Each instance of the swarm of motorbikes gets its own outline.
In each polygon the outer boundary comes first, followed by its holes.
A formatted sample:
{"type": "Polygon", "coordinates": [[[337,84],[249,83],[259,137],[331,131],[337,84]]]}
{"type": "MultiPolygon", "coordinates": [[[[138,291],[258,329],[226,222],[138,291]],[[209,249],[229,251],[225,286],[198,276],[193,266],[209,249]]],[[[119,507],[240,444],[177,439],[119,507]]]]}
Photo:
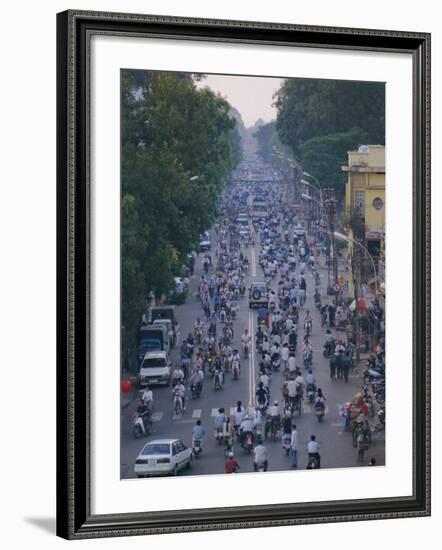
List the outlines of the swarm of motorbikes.
{"type": "MultiPolygon", "coordinates": [[[[257,388],[254,406],[244,410],[243,419],[246,426],[236,425],[223,410],[216,419],[215,438],[228,457],[236,439],[247,454],[251,453],[256,442],[262,438],[275,440],[280,437],[285,453],[289,454],[291,426],[294,418],[303,414],[303,402],[310,404],[319,423],[324,420],[326,412],[325,398],[313,377],[314,355],[311,340],[313,324],[309,311],[305,307],[307,293],[313,296],[314,304],[321,315],[321,328],[330,329],[332,307],[321,302],[321,279],[314,253],[308,247],[304,236],[296,234],[295,225],[297,221],[278,193],[269,185],[267,215],[260,219],[250,218],[248,232],[237,221],[237,216],[245,209],[238,199],[241,187],[232,186],[224,196],[220,207],[221,215],[212,232],[213,243],[210,250],[203,251],[201,259],[203,267],[195,298],[201,306],[201,316],[195,320],[193,330],[184,337],[179,349],[180,361],[173,372],[173,410],[178,417],[184,410],[186,394],[193,400],[199,399],[209,379],[212,391],[222,391],[228,379],[233,383],[241,378],[241,362],[248,359],[251,351],[251,342],[254,337],[258,356],[257,388]],[[258,261],[267,290],[267,299],[256,309],[258,331],[254,334],[241,334],[240,346],[233,345],[240,304],[244,303],[247,290],[246,280],[250,270],[247,247],[260,242],[258,261]],[[279,405],[272,404],[271,387],[272,377],[279,372],[283,374],[279,405]],[[299,346],[302,350],[300,366],[295,360],[299,346]]],[[[364,389],[343,411],[346,420],[345,429],[352,433],[354,446],[366,450],[366,441],[371,442],[371,428],[365,417],[366,407],[370,416],[377,414],[381,428],[385,423],[385,373],[383,353],[370,360],[364,375],[364,389]]],[[[355,365],[354,349],[347,345],[341,354],[337,352],[338,340],[331,337],[324,342],[323,356],[336,362],[337,379],[345,379],[345,373],[355,365]]],[[[194,456],[202,453],[202,440],[193,440],[194,456]]],[[[339,329],[348,322],[343,314],[338,326],[332,323],[333,327],[339,329]]]]}

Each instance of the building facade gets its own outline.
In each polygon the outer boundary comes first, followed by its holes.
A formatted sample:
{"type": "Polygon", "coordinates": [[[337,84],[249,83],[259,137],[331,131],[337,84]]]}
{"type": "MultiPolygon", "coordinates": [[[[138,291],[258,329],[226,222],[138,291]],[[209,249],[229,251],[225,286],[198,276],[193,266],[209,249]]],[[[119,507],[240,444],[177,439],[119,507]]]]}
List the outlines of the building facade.
{"type": "Polygon", "coordinates": [[[357,151],[348,151],[348,164],[342,167],[343,171],[347,173],[347,180],[345,188],[345,208],[350,217],[357,212],[362,223],[365,227],[365,245],[372,256],[378,261],[383,259],[384,251],[385,223],[385,145],[361,145],[357,151]]]}

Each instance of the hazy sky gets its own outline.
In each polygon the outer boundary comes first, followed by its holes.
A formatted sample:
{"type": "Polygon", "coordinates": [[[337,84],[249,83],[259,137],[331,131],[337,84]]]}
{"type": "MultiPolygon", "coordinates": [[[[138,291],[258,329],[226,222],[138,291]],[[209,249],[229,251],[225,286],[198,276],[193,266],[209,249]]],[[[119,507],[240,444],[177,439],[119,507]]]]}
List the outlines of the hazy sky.
{"type": "Polygon", "coordinates": [[[229,102],[234,107],[240,112],[246,128],[252,126],[259,117],[266,122],[276,118],[276,110],[272,107],[273,99],[273,94],[279,89],[282,79],[275,78],[238,76],[209,75],[196,85],[201,86],[208,86],[215,91],[221,93],[229,102]]]}

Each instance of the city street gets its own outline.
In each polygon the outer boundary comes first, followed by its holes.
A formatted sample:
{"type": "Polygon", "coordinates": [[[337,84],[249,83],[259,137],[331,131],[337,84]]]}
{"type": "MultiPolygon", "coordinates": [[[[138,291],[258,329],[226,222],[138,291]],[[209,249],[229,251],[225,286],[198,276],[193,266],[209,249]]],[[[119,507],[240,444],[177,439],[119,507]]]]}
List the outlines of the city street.
{"type": "MultiPolygon", "coordinates": [[[[219,408],[224,407],[227,414],[233,415],[238,400],[249,410],[254,408],[259,359],[254,339],[257,329],[257,309],[249,309],[247,292],[240,300],[239,312],[234,323],[234,348],[241,349],[240,339],[244,329],[248,328],[252,338],[252,349],[248,359],[241,357],[241,374],[239,380],[233,380],[231,373],[226,373],[224,387],[220,390],[214,390],[212,379],[206,374],[202,395],[197,399],[192,399],[190,392],[186,392],[186,410],[176,417],[173,410],[172,387],[152,387],[154,399],[153,429],[149,437],[134,438],[132,431],[133,416],[138,404],[135,398],[122,410],[121,443],[121,478],[135,478],[134,467],[135,459],[146,442],[164,438],[178,438],[191,447],[191,433],[196,420],[200,419],[206,432],[203,442],[203,451],[199,457],[193,460],[191,469],[183,471],[181,475],[214,474],[224,473],[224,448],[214,440],[213,420],[219,408]]],[[[295,413],[294,418],[299,436],[298,467],[303,470],[308,463],[307,444],[314,433],[321,447],[321,468],[336,468],[366,466],[371,457],[375,457],[378,465],[385,464],[384,433],[373,432],[371,446],[366,452],[362,465],[357,460],[357,450],[352,446],[352,434],[344,430],[340,413],[343,404],[350,401],[363,385],[362,375],[366,365],[361,364],[351,369],[348,383],[330,380],[329,359],[323,358],[324,330],[321,326],[320,314],[313,302],[314,279],[310,270],[306,270],[307,297],[304,309],[300,309],[296,363],[306,375],[302,363],[302,322],[305,311],[309,310],[313,319],[311,341],[313,348],[313,369],[317,387],[321,387],[326,398],[326,410],[323,422],[318,422],[313,406],[304,399],[302,403],[302,415],[295,413]]],[[[203,253],[196,258],[194,273],[191,277],[188,297],[184,304],[176,307],[176,315],[181,327],[181,340],[193,330],[196,318],[205,319],[198,295],[198,286],[203,270],[203,253]]],[[[276,441],[267,440],[263,441],[269,453],[269,471],[290,469],[290,461],[282,448],[280,434],[276,441]]],[[[253,281],[264,282],[264,276],[259,263],[260,244],[258,239],[255,245],[246,247],[242,243],[242,251],[249,259],[250,267],[247,279],[247,289],[253,281]]],[[[235,457],[240,465],[240,472],[253,472],[253,455],[247,455],[235,439],[234,444],[235,457]]],[[[277,400],[282,403],[281,388],[284,378],[282,369],[272,374],[270,387],[271,401],[277,400]]],[[[320,290],[323,303],[331,300],[327,295],[327,270],[324,256],[319,256],[318,267],[321,283],[320,290]]],[[[171,352],[172,366],[180,362],[178,345],[171,352]]],[[[338,332],[333,328],[332,333],[336,339],[344,338],[346,333],[338,332]]],[[[271,282],[276,292],[278,279],[271,282]]]]}

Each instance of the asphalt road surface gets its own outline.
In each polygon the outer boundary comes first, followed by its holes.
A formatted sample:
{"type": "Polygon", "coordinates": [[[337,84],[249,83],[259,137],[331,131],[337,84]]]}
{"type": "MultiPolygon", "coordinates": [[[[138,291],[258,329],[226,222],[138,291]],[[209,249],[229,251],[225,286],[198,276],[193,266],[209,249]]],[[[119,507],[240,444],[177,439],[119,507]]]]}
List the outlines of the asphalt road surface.
{"type": "MultiPolygon", "coordinates": [[[[211,378],[207,374],[201,398],[193,400],[190,395],[186,395],[186,410],[177,418],[173,412],[172,387],[153,387],[154,401],[153,431],[149,437],[134,438],[132,432],[132,417],[137,405],[135,399],[122,412],[121,439],[121,477],[125,479],[136,477],[133,470],[135,459],[146,442],[160,438],[180,438],[186,445],[191,446],[191,432],[196,420],[200,419],[206,432],[203,442],[203,451],[197,460],[193,460],[192,469],[183,471],[180,475],[219,474],[224,472],[224,457],[223,446],[218,445],[214,439],[213,420],[219,407],[224,407],[227,414],[232,414],[237,401],[241,400],[244,406],[253,406],[259,360],[256,351],[253,337],[253,347],[249,359],[241,358],[241,374],[239,380],[232,380],[230,373],[226,374],[223,390],[214,391],[211,378]]],[[[357,450],[353,447],[351,434],[343,430],[339,412],[343,403],[352,399],[362,386],[362,368],[351,371],[348,383],[342,381],[332,382],[329,376],[329,361],[323,357],[322,352],[325,331],[321,327],[319,314],[313,303],[314,280],[310,272],[306,272],[307,298],[304,310],[310,310],[313,320],[311,340],[314,348],[313,369],[317,384],[323,391],[326,397],[326,414],[323,422],[319,423],[311,405],[304,400],[302,414],[294,418],[299,436],[298,469],[304,469],[307,464],[307,444],[311,435],[315,434],[321,446],[321,468],[365,467],[371,457],[375,457],[378,465],[383,465],[385,460],[384,437],[383,433],[374,433],[371,446],[366,453],[363,464],[357,462],[357,450]]],[[[189,293],[186,303],[175,308],[180,325],[182,338],[192,331],[196,317],[205,318],[196,296],[198,284],[203,270],[201,254],[195,263],[195,272],[191,279],[189,293]]],[[[240,348],[240,336],[246,327],[253,336],[256,332],[257,309],[249,309],[247,292],[245,297],[241,299],[239,313],[234,325],[234,347],[240,348]]],[[[290,461],[282,448],[279,436],[276,441],[264,441],[269,454],[269,471],[290,469],[290,461]]],[[[243,248],[243,252],[248,254],[250,265],[248,284],[253,280],[262,282],[264,278],[258,262],[259,244],[255,247],[243,248]]],[[[235,440],[234,451],[242,472],[253,472],[253,454],[248,456],[235,440]]],[[[283,372],[273,374],[270,387],[271,399],[282,402],[280,389],[283,381],[283,372]]],[[[302,321],[305,313],[301,310],[298,334],[297,366],[302,365],[302,321]]],[[[325,266],[320,266],[322,300],[326,301],[327,272],[325,266]]],[[[172,364],[179,363],[179,351],[177,347],[172,352],[172,364]]],[[[344,335],[332,329],[334,336],[338,338],[344,335]]]]}

